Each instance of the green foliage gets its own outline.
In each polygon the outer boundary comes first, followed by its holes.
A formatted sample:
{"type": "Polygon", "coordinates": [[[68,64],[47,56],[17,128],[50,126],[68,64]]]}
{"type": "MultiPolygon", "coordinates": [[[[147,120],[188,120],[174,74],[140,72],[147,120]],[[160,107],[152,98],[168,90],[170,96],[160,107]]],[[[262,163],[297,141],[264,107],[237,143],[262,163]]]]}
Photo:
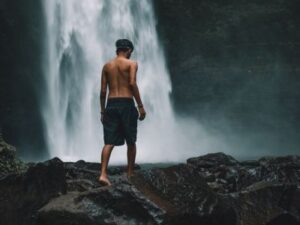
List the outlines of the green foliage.
{"type": "Polygon", "coordinates": [[[0,141],[0,176],[4,175],[8,173],[19,173],[24,171],[27,169],[27,165],[16,157],[16,149],[15,147],[8,144],[5,141],[1,140],[0,141]]]}

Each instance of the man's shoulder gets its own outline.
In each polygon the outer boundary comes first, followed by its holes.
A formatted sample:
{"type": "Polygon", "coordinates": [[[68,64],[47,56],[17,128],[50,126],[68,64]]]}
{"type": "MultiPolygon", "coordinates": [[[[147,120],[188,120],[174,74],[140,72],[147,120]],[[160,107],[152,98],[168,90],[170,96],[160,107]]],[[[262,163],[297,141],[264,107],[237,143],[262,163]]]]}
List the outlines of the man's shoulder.
{"type": "Polygon", "coordinates": [[[108,65],[109,67],[110,61],[109,61],[105,63],[104,62],[103,69],[107,69],[108,65]]]}
{"type": "Polygon", "coordinates": [[[137,64],[137,61],[129,59],[123,58],[122,60],[127,63],[130,64],[137,64]]]}
{"type": "Polygon", "coordinates": [[[108,67],[113,64],[114,60],[115,59],[112,59],[110,60],[103,64],[105,65],[102,67],[108,67]]]}
{"type": "Polygon", "coordinates": [[[133,66],[137,66],[138,65],[137,61],[128,59],[130,65],[133,66]]]}
{"type": "Polygon", "coordinates": [[[109,70],[109,68],[113,66],[114,62],[113,58],[112,60],[110,60],[105,63],[104,62],[103,69],[104,70],[109,70]]]}
{"type": "Polygon", "coordinates": [[[122,67],[125,68],[136,68],[137,66],[137,61],[129,59],[123,58],[121,62],[122,65],[126,67],[122,67]]]}
{"type": "MultiPolygon", "coordinates": [[[[122,60],[122,64],[125,65],[132,66],[136,66],[138,65],[137,61],[129,59],[123,58],[124,59],[120,59],[122,60]]],[[[118,62],[115,61],[115,59],[113,59],[108,61],[103,65],[104,70],[105,69],[109,69],[111,67],[115,66],[115,65],[120,63],[120,61],[118,62]]]]}

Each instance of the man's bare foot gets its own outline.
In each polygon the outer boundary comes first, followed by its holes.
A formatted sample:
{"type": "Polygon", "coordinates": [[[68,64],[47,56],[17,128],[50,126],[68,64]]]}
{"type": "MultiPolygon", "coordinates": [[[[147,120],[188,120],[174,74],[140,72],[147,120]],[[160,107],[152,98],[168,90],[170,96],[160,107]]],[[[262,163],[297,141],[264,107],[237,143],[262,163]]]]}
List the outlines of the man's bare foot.
{"type": "Polygon", "coordinates": [[[104,185],[105,186],[111,186],[111,184],[109,180],[105,177],[100,177],[99,180],[100,184],[104,185]]]}

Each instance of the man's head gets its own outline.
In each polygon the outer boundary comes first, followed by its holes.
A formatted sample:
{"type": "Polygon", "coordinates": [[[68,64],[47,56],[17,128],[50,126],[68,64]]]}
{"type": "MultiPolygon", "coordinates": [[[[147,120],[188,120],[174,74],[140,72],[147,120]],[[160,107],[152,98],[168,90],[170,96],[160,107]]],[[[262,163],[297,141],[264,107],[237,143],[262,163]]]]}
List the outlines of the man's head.
{"type": "Polygon", "coordinates": [[[128,58],[130,58],[132,51],[133,53],[134,47],[131,41],[127,39],[118,39],[115,44],[116,46],[116,53],[118,56],[121,52],[128,58]]]}

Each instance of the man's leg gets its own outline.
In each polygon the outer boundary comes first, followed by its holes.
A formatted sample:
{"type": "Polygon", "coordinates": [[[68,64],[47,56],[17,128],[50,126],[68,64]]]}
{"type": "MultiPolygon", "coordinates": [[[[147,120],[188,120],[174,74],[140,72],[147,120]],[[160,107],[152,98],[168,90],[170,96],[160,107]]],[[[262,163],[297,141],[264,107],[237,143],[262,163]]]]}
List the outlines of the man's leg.
{"type": "Polygon", "coordinates": [[[101,159],[101,174],[99,178],[100,183],[104,184],[105,185],[111,185],[110,181],[108,180],[107,173],[107,168],[111,153],[114,147],[114,145],[109,144],[105,144],[102,150],[101,159]]]}
{"type": "Polygon", "coordinates": [[[135,143],[133,144],[128,144],[127,147],[128,148],[127,153],[128,166],[127,167],[127,176],[128,178],[133,175],[134,166],[136,154],[136,145],[135,143]]]}

